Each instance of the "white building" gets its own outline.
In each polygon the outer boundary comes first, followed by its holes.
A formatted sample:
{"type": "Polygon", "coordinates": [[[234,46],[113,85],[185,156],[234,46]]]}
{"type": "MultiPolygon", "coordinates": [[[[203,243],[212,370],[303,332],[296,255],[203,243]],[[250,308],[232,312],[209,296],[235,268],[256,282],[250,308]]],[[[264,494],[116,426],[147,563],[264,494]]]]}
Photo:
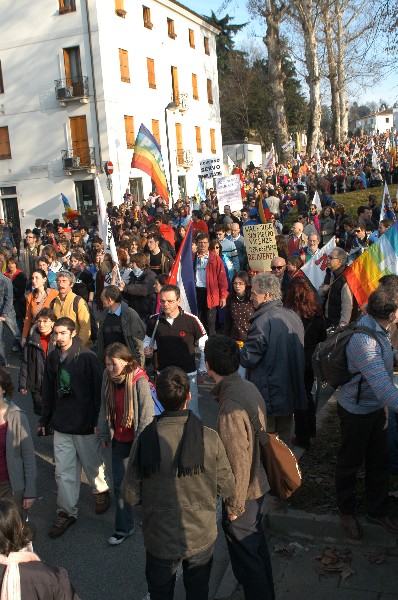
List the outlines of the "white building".
{"type": "Polygon", "coordinates": [[[378,112],[372,113],[356,121],[356,129],[363,130],[364,134],[372,134],[378,132],[381,134],[386,132],[390,130],[393,126],[393,109],[387,109],[378,112]]]}
{"type": "Polygon", "coordinates": [[[237,141],[235,142],[228,142],[223,145],[223,157],[224,165],[228,166],[228,157],[238,166],[245,170],[252,161],[255,166],[263,165],[264,159],[260,142],[237,141]]]}
{"type": "Polygon", "coordinates": [[[62,214],[61,191],[69,200],[72,208],[77,207],[87,221],[97,213],[93,178],[98,171],[106,201],[111,200],[111,192],[106,189],[107,179],[103,171],[104,161],[113,162],[113,202],[119,205],[127,189],[140,200],[152,190],[151,178],[141,171],[131,168],[134,141],[142,122],[161,145],[166,174],[176,201],[179,194],[193,194],[197,185],[200,160],[222,155],[222,146],[215,39],[218,30],[200,17],[174,0],[81,0],[42,0],[38,3],[24,3],[20,11],[11,0],[3,0],[1,8],[0,37],[0,213],[20,222],[22,230],[31,226],[38,217],[52,219],[62,214]]]}

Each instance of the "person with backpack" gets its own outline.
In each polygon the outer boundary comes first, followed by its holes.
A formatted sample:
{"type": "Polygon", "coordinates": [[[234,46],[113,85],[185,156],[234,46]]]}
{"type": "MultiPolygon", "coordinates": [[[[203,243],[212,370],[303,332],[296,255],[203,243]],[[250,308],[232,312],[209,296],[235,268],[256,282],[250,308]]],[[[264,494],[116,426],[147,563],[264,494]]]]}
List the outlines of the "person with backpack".
{"type": "Polygon", "coordinates": [[[104,448],[112,447],[112,474],[115,498],[115,521],[114,532],[108,540],[109,545],[113,546],[121,544],[126,538],[133,534],[135,528],[132,507],[129,503],[125,502],[121,494],[121,486],[126,470],[130,451],[134,441],[145,427],[153,420],[155,409],[147,374],[127,347],[120,343],[114,342],[105,349],[105,370],[103,375],[101,395],[101,407],[98,422],[98,432],[102,440],[104,448]]]}
{"type": "Polygon", "coordinates": [[[75,274],[65,270],[59,270],[56,278],[58,290],[58,296],[51,302],[50,306],[58,319],[62,317],[68,317],[75,323],[76,329],[76,335],[81,339],[83,346],[91,348],[91,334],[90,313],[87,304],[84,299],[73,293],[72,289],[76,281],[75,274]]]}
{"type": "Polygon", "coordinates": [[[271,489],[261,458],[260,445],[251,421],[251,412],[258,416],[258,421],[265,431],[267,420],[265,402],[260,392],[254,384],[241,378],[238,372],[240,355],[239,347],[236,341],[222,335],[209,337],[205,345],[205,356],[207,372],[216,384],[212,391],[218,404],[218,433],[223,443],[233,472],[235,483],[233,491],[223,500],[222,511],[222,526],[225,534],[234,575],[243,588],[245,600],[274,600],[275,597],[271,563],[262,522],[262,507],[265,495],[271,489]]]}
{"type": "Polygon", "coordinates": [[[388,516],[388,489],[389,477],[388,442],[388,407],[398,412],[398,390],[393,383],[394,352],[391,346],[389,329],[398,319],[398,288],[380,286],[369,296],[366,314],[359,319],[356,325],[367,328],[369,332],[363,331],[353,332],[346,346],[347,365],[350,378],[345,384],[340,386],[337,408],[341,426],[341,445],[337,455],[336,472],[336,492],[341,524],[350,539],[360,539],[362,532],[355,515],[355,491],[358,471],[365,462],[366,517],[369,522],[383,526],[396,535],[398,534],[398,520],[388,516]]]}

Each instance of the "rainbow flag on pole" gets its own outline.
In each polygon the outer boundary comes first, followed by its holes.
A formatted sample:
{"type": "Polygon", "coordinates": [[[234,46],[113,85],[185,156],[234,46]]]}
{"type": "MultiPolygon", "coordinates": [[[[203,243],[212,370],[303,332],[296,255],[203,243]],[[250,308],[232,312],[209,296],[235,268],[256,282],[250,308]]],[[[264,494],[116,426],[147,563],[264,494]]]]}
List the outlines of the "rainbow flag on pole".
{"type": "Polygon", "coordinates": [[[147,128],[141,124],[134,146],[134,153],[132,158],[131,167],[139,169],[150,175],[155,184],[158,194],[165,200],[169,199],[166,176],[160,147],[156,140],[147,128]]]}
{"type": "Polygon", "coordinates": [[[383,276],[389,274],[398,274],[398,222],[396,222],[387,231],[344,271],[344,275],[350,288],[357,300],[360,308],[366,303],[369,296],[378,286],[378,280],[383,276]]]}

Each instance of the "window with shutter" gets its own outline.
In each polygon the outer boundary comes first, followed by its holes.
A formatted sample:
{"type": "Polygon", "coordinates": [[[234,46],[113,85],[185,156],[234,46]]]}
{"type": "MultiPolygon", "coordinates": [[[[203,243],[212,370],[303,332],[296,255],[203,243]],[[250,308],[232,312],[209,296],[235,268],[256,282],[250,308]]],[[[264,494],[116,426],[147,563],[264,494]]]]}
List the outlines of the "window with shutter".
{"type": "Polygon", "coordinates": [[[215,134],[215,129],[210,129],[210,135],[211,151],[214,155],[216,153],[216,149],[215,134]]]}
{"type": "Polygon", "coordinates": [[[195,48],[195,46],[194,31],[191,29],[189,29],[189,44],[191,48],[195,48]]]}
{"type": "Polygon", "coordinates": [[[152,133],[158,144],[161,146],[160,139],[159,120],[154,120],[153,118],[152,123],[152,133]]]}
{"type": "Polygon", "coordinates": [[[192,74],[192,89],[193,99],[197,100],[199,99],[198,88],[197,76],[196,74],[192,74]]]}
{"type": "Polygon", "coordinates": [[[4,85],[3,80],[2,67],[1,60],[0,62],[0,94],[3,94],[4,92],[4,85]]]}
{"type": "Polygon", "coordinates": [[[179,95],[178,74],[178,68],[173,66],[171,66],[172,87],[173,100],[178,106],[179,104],[179,95]]]}
{"type": "Polygon", "coordinates": [[[8,126],[4,126],[6,127],[0,127],[0,160],[12,159],[11,152],[9,135],[8,126]]]}
{"type": "Polygon", "coordinates": [[[205,53],[206,55],[210,55],[209,39],[208,37],[204,37],[204,47],[205,53]]]}
{"type": "Polygon", "coordinates": [[[148,84],[151,89],[156,89],[155,68],[154,63],[154,59],[150,58],[147,58],[147,64],[148,80],[148,84]]]}
{"type": "Polygon", "coordinates": [[[128,60],[128,51],[123,49],[119,49],[120,72],[121,74],[121,81],[125,82],[130,83],[129,67],[128,60]]]}
{"type": "Polygon", "coordinates": [[[207,79],[207,90],[208,102],[209,104],[213,104],[213,96],[212,87],[212,83],[211,79],[207,79]]]}
{"type": "Polygon", "coordinates": [[[175,32],[174,25],[174,20],[167,18],[168,34],[169,37],[173,39],[175,39],[177,36],[175,32]]]}
{"type": "Polygon", "coordinates": [[[120,17],[125,18],[125,16],[127,13],[127,12],[124,7],[124,0],[115,0],[115,13],[120,17]]]}
{"type": "Polygon", "coordinates": [[[177,164],[182,166],[183,162],[183,154],[184,154],[183,150],[182,131],[182,127],[181,123],[176,123],[175,125],[176,137],[177,159],[177,164]]]}
{"type": "Polygon", "coordinates": [[[202,146],[201,133],[201,129],[199,126],[195,126],[196,144],[197,152],[200,153],[202,152],[202,146]]]}
{"type": "Polygon", "coordinates": [[[125,115],[124,117],[125,125],[126,140],[127,148],[129,149],[133,149],[134,147],[135,141],[134,124],[134,120],[133,116],[129,116],[125,115]]]}
{"type": "Polygon", "coordinates": [[[153,25],[151,21],[151,15],[150,8],[145,6],[143,6],[143,23],[145,28],[152,29],[153,27],[153,25]]]}
{"type": "Polygon", "coordinates": [[[63,14],[76,11],[76,9],[75,0],[59,0],[59,14],[63,14]]]}

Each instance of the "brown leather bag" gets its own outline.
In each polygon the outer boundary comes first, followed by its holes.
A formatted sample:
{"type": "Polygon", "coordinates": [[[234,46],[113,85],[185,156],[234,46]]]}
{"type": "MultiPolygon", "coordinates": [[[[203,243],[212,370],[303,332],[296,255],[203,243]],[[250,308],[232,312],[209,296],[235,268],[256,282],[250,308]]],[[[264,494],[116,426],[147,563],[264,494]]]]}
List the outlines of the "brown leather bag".
{"type": "Polygon", "coordinates": [[[262,463],[266,472],[270,488],[270,494],[281,499],[288,499],[300,486],[302,481],[301,472],[297,461],[293,453],[287,445],[279,438],[277,434],[267,433],[264,429],[257,414],[234,398],[234,401],[242,406],[248,415],[260,445],[260,454],[262,463]]]}

